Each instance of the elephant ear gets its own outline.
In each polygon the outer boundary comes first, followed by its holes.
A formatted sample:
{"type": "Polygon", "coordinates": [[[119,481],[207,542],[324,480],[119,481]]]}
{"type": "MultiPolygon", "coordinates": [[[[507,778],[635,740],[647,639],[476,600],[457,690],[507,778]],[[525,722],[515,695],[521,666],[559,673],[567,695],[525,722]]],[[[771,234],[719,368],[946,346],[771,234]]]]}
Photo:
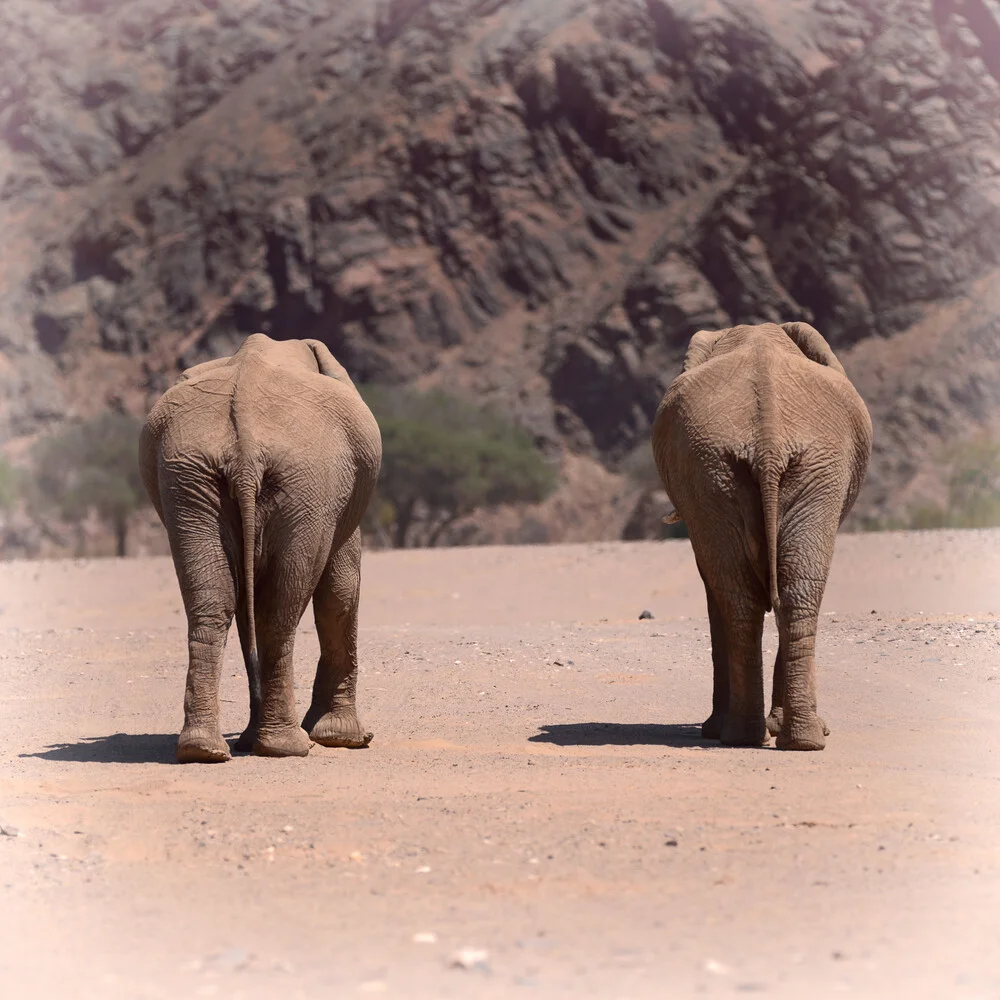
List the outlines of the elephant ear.
{"type": "Polygon", "coordinates": [[[341,364],[337,361],[325,344],[315,339],[306,339],[302,341],[309,347],[315,358],[320,374],[345,382],[349,385],[353,384],[348,374],[341,364]]]}
{"type": "Polygon", "coordinates": [[[708,360],[716,341],[724,334],[727,330],[715,331],[702,330],[695,333],[691,339],[684,358],[683,371],[686,372],[708,360]]]}
{"type": "Polygon", "coordinates": [[[812,326],[803,322],[791,322],[781,324],[782,328],[803,354],[814,362],[830,367],[846,377],[846,372],[823,336],[812,326]]]}

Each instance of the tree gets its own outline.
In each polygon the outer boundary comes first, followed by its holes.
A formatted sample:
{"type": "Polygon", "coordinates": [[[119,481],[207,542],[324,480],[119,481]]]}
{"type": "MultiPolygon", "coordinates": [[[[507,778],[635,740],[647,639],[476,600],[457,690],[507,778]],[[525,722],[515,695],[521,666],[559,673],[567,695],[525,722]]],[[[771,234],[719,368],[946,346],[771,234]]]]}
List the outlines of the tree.
{"type": "Polygon", "coordinates": [[[987,437],[979,437],[961,445],[953,451],[950,461],[949,491],[947,506],[923,504],[910,508],[908,526],[917,529],[942,528],[973,528],[1000,526],[1000,443],[987,437]]]}
{"type": "Polygon", "coordinates": [[[987,437],[980,437],[967,443],[959,449],[952,466],[952,472],[949,482],[949,502],[953,523],[960,527],[992,527],[1000,525],[1000,442],[987,437]]]}
{"type": "Polygon", "coordinates": [[[125,556],[129,520],[138,509],[148,502],[138,469],[138,441],[141,425],[135,417],[107,411],[92,420],[69,424],[38,441],[33,451],[34,476],[33,489],[36,504],[79,527],[92,510],[113,529],[117,556],[125,556]]]}
{"type": "Polygon", "coordinates": [[[20,494],[21,486],[19,471],[4,457],[0,455],[0,513],[7,514],[15,507],[20,494]]]}
{"type": "Polygon", "coordinates": [[[912,505],[901,515],[869,519],[862,523],[863,530],[923,530],[953,528],[983,528],[1000,526],[1000,442],[988,436],[979,436],[949,449],[948,456],[941,462],[948,471],[948,499],[944,505],[927,502],[912,505]]]}
{"type": "Polygon", "coordinates": [[[527,434],[496,411],[482,408],[439,390],[423,393],[383,386],[369,386],[362,393],[380,425],[383,444],[383,458],[377,496],[370,509],[376,511],[396,548],[411,544],[417,525],[423,528],[425,544],[435,546],[445,529],[458,519],[486,506],[540,502],[555,488],[556,474],[527,434]]]}

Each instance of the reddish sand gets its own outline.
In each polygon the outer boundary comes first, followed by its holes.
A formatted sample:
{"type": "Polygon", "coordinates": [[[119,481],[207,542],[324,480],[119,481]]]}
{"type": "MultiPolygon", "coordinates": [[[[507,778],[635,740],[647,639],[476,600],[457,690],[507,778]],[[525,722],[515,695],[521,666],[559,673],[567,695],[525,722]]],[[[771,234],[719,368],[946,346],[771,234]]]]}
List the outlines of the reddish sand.
{"type": "MultiPolygon", "coordinates": [[[[376,738],[368,751],[314,749],[306,759],[279,761],[244,757],[219,766],[173,765],[185,667],[183,618],[170,560],[17,563],[1,565],[0,826],[21,836],[0,836],[0,981],[4,997],[132,998],[225,997],[598,997],[618,1000],[757,992],[768,997],[1000,997],[1000,531],[842,536],[818,637],[821,711],[833,731],[823,754],[725,749],[697,738],[710,698],[709,642],[700,583],[686,542],[374,553],[364,559],[359,705],[376,738]],[[486,951],[459,968],[451,960],[462,947],[486,951]]],[[[223,696],[225,732],[235,734],[245,722],[245,681],[234,641],[227,652],[223,696]]],[[[307,617],[297,647],[299,701],[305,706],[318,647],[307,617]]],[[[770,619],[764,649],[776,647],[770,619]]]]}

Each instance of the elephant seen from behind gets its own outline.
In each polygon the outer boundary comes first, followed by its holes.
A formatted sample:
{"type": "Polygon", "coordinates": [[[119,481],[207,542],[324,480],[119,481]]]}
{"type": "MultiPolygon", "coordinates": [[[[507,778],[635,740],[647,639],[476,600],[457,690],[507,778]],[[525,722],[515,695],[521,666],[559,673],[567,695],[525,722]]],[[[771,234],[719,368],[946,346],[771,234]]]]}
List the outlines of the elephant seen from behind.
{"type": "Polygon", "coordinates": [[[678,520],[684,520],[706,591],[710,625],[714,681],[712,711],[702,728],[703,736],[736,746],[760,746],[775,734],[779,749],[822,750],[828,730],[817,712],[814,648],[819,612],[839,526],[854,503],[867,471],[873,443],[869,413],[825,339],[806,323],[766,324],[695,333],[689,345],[681,374],[673,381],[658,409],[652,431],[653,456],[678,520]],[[766,610],[775,612],[779,636],[770,713],[765,720],[761,642],[766,610]]]}
{"type": "Polygon", "coordinates": [[[382,453],[379,427],[345,371],[322,342],[311,340],[274,341],[261,333],[249,336],[234,355],[189,368],[152,408],[140,437],[140,466],[145,487],[167,532],[187,617],[189,662],[177,759],[181,762],[227,761],[231,754],[220,728],[219,684],[227,633],[235,615],[250,688],[250,719],[235,748],[266,756],[306,755],[313,741],[328,746],[364,747],[372,737],[359,723],[355,704],[361,547],[359,525],[378,478],[382,453]],[[301,725],[295,715],[292,659],[295,630],[311,598],[321,652],[310,707],[301,725]]]}

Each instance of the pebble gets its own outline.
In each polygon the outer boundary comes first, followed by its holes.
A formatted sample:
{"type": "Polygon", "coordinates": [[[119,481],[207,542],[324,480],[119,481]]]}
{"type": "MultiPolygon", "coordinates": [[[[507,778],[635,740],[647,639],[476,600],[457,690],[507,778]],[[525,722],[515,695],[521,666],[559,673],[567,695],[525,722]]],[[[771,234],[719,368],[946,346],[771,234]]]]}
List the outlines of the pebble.
{"type": "Polygon", "coordinates": [[[13,838],[21,837],[21,832],[19,828],[11,825],[3,824],[5,825],[0,825],[0,836],[3,836],[13,838]]]}
{"type": "Polygon", "coordinates": [[[466,947],[459,950],[452,955],[450,962],[451,968],[458,968],[468,971],[478,971],[487,973],[491,971],[488,963],[489,955],[488,950],[466,947]]]}
{"type": "Polygon", "coordinates": [[[639,620],[650,620],[655,617],[649,609],[643,609],[638,616],[639,620]]]}

